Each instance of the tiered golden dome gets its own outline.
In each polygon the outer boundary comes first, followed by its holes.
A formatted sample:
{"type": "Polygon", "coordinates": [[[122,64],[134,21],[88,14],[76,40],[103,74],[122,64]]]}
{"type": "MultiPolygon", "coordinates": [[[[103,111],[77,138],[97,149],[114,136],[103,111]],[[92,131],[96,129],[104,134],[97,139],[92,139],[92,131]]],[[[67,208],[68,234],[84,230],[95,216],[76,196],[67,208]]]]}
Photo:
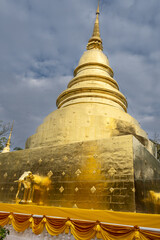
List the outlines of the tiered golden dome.
{"type": "Polygon", "coordinates": [[[109,65],[108,57],[102,52],[103,48],[102,45],[102,41],[100,37],[99,26],[99,4],[96,14],[96,19],[93,31],[93,34],[88,43],[87,47],[87,51],[85,51],[81,58],[77,67],[74,71],[74,77],[68,85],[68,89],[61,93],[57,100],[57,106],[58,108],[79,103],[90,102],[100,103],[110,105],[127,111],[127,102],[123,94],[119,92],[118,84],[116,82],[113,78],[113,71],[109,65]]]}
{"type": "Polygon", "coordinates": [[[99,30],[99,6],[98,6],[94,28],[92,37],[90,39],[87,46],[87,51],[85,51],[80,59],[79,63],[74,72],[74,78],[70,81],[66,90],[61,93],[57,99],[57,105],[58,109],[47,116],[42,124],[37,129],[36,134],[27,139],[26,148],[30,148],[44,146],[66,144],[83,141],[103,139],[115,136],[131,134],[141,141],[147,148],[148,144],[148,139],[147,135],[140,127],[137,121],[127,113],[127,102],[125,97],[119,90],[118,84],[113,77],[113,71],[110,66],[107,56],[103,52],[102,42],[99,30]]]}
{"type": "Polygon", "coordinates": [[[107,58],[101,50],[97,48],[93,48],[95,49],[88,50],[83,54],[76,69],[74,71],[74,77],[68,85],[68,89],[61,93],[57,100],[57,104],[58,108],[79,103],[90,102],[105,104],[113,106],[121,109],[127,112],[127,102],[123,94],[119,90],[117,82],[113,78],[113,71],[109,65],[109,62],[107,58]]]}

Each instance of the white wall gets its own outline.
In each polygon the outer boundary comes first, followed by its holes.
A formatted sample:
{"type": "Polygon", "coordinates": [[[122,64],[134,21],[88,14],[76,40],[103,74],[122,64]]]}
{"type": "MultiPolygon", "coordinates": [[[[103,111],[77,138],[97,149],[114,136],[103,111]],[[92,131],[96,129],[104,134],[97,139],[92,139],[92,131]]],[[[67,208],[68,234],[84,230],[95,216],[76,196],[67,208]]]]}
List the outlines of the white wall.
{"type": "MultiPolygon", "coordinates": [[[[32,233],[32,229],[28,229],[24,232],[20,233],[16,232],[13,228],[12,225],[6,225],[5,228],[9,229],[10,233],[10,235],[6,237],[6,239],[4,240],[34,240],[32,239],[37,240],[75,240],[75,239],[70,233],[68,234],[62,234],[58,236],[52,236],[48,234],[46,230],[43,231],[42,234],[38,235],[36,235],[32,233]]],[[[96,238],[94,238],[94,240],[98,239],[96,238]]]]}

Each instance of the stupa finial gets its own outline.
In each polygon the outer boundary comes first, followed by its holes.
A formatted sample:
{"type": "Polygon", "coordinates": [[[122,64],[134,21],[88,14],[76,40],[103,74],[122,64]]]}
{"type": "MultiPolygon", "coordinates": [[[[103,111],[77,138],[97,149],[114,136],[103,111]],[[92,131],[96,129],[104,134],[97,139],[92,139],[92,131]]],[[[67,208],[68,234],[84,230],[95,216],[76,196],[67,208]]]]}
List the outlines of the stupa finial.
{"type": "Polygon", "coordinates": [[[95,48],[97,48],[103,50],[102,41],[101,36],[100,38],[99,22],[99,13],[100,15],[99,6],[99,0],[98,1],[98,5],[96,13],[96,18],[95,22],[92,36],[89,40],[88,42],[87,49],[88,50],[95,48]]]}
{"type": "Polygon", "coordinates": [[[13,132],[14,119],[12,125],[10,132],[8,140],[6,144],[6,145],[2,151],[2,153],[10,152],[10,146],[11,140],[12,130],[13,132]]]}
{"type": "Polygon", "coordinates": [[[101,1],[98,0],[98,5],[97,9],[96,14],[100,14],[99,7],[99,2],[101,1]]]}

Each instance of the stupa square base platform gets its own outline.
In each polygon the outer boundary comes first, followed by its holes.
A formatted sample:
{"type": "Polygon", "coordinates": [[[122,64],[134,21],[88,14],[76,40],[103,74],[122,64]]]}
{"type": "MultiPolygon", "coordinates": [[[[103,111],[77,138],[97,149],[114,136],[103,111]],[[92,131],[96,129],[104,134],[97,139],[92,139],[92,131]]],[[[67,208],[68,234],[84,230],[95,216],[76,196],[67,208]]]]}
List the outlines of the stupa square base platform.
{"type": "MultiPolygon", "coordinates": [[[[75,208],[108,210],[137,212],[159,213],[158,201],[153,201],[153,192],[158,189],[160,170],[160,164],[146,149],[136,138],[131,135],[126,135],[103,140],[79,142],[77,143],[66,145],[28,149],[4,154],[0,155],[0,196],[1,202],[8,203],[15,203],[15,199],[18,187],[16,180],[26,171],[30,171],[35,174],[42,176],[49,176],[52,183],[49,187],[45,189],[45,193],[41,195],[37,190],[34,195],[33,200],[30,204],[42,204],[52,206],[75,208]]],[[[21,187],[19,198],[22,201],[24,193],[24,187],[21,187]]],[[[24,201],[19,202],[23,204],[24,201]]]]}

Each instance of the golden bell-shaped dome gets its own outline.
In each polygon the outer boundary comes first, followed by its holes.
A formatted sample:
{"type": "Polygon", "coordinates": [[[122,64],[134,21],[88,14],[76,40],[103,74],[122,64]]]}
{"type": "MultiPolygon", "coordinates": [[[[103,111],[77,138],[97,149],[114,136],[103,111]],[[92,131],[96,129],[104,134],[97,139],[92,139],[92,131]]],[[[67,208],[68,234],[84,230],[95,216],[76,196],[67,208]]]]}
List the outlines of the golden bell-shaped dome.
{"type": "Polygon", "coordinates": [[[94,48],[88,51],[85,51],[80,59],[79,64],[78,62],[78,67],[84,64],[96,63],[105,65],[109,66],[109,61],[107,57],[103,52],[104,51],[102,51],[98,49],[94,48]]]}
{"type": "Polygon", "coordinates": [[[27,139],[26,148],[32,148],[36,147],[66,144],[85,141],[103,139],[123,135],[132,134],[144,145],[149,148],[148,145],[148,138],[146,133],[141,128],[136,120],[127,113],[127,102],[125,96],[120,91],[117,83],[113,76],[113,71],[110,66],[107,56],[103,53],[102,40],[99,31],[99,6],[98,6],[94,28],[92,37],[89,40],[87,47],[87,51],[85,51],[80,59],[79,63],[74,72],[74,77],[69,83],[67,89],[61,93],[57,99],[57,110],[49,114],[44,120],[43,124],[40,125],[34,135],[27,139]]]}
{"type": "Polygon", "coordinates": [[[119,90],[117,82],[113,78],[113,71],[109,65],[108,59],[102,51],[98,48],[92,48],[91,50],[87,50],[82,56],[77,67],[74,71],[74,78],[70,82],[67,89],[61,93],[57,100],[57,104],[58,108],[64,107],[75,104],[80,103],[90,103],[94,102],[113,106],[121,109],[122,110],[127,111],[127,102],[123,94],[119,90]]]}

